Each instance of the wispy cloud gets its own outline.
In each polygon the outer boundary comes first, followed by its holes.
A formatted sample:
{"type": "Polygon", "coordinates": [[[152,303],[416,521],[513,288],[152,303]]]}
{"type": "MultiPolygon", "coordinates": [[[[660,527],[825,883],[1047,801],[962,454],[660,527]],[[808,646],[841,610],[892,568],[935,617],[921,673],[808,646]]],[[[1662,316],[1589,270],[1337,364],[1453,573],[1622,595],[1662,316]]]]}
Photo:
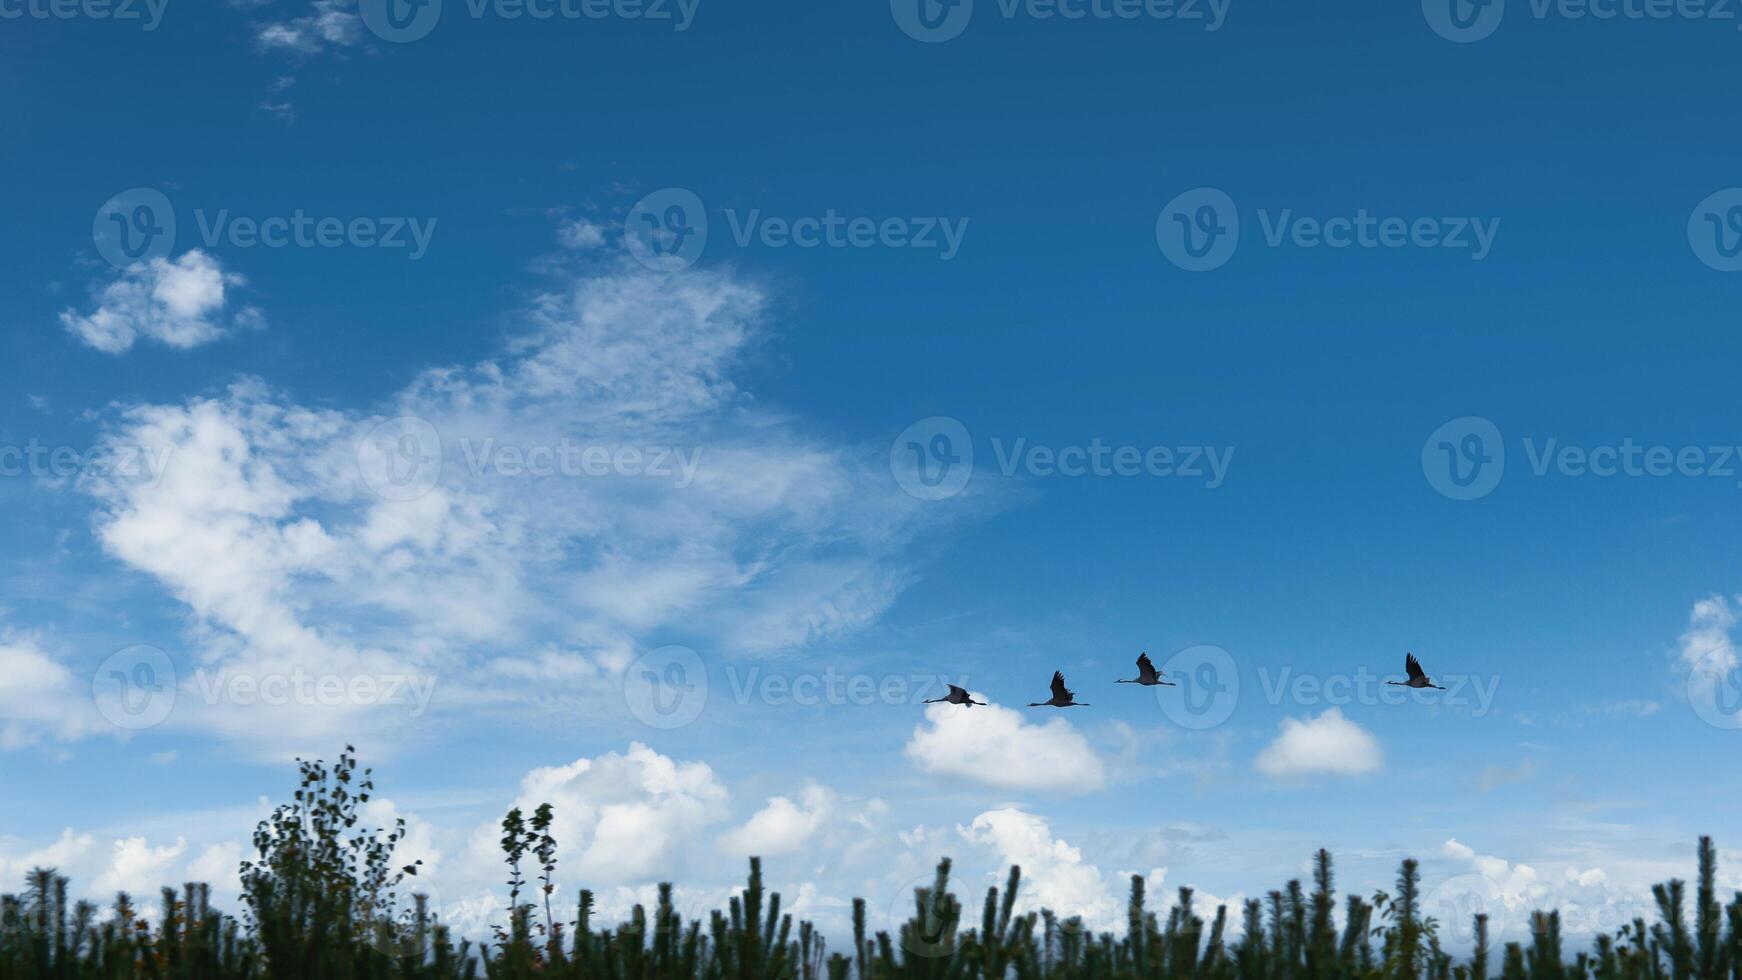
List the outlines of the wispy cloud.
{"type": "MultiPolygon", "coordinates": [[[[564,282],[531,304],[518,337],[500,357],[465,368],[432,369],[375,411],[339,411],[295,405],[254,379],[180,404],[134,406],[115,420],[112,440],[169,454],[173,462],[152,484],[105,475],[82,484],[98,500],[97,532],[108,553],[155,578],[196,616],[199,659],[207,673],[434,677],[436,710],[477,713],[505,700],[558,694],[548,676],[494,669],[505,647],[556,642],[579,668],[556,675],[584,694],[611,687],[644,637],[678,628],[703,638],[708,657],[778,652],[861,628],[876,619],[909,580],[906,542],[940,513],[900,493],[877,458],[807,439],[793,422],[756,405],[731,378],[764,330],[762,291],[727,275],[694,272],[670,276],[614,265],[564,282]],[[527,471],[541,448],[575,462],[607,460],[605,469],[527,471]],[[649,473],[655,458],[689,460],[694,472],[649,473]],[[634,454],[635,472],[611,469],[634,454]]],[[[329,703],[237,706],[194,695],[173,717],[282,754],[319,750],[341,732],[379,740],[418,729],[403,709],[340,698],[329,703]]]]}
{"type": "Polygon", "coordinates": [[[291,52],[302,55],[311,55],[330,49],[354,46],[362,41],[362,23],[355,10],[355,0],[311,0],[308,13],[294,17],[262,23],[256,27],[256,42],[262,50],[291,52]]]}

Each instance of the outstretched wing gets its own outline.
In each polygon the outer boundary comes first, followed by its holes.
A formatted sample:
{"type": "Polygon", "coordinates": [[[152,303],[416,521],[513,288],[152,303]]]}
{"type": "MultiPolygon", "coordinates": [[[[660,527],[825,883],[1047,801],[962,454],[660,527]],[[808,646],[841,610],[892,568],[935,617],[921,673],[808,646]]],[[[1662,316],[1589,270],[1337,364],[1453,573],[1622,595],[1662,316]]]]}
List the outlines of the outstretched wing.
{"type": "Polygon", "coordinates": [[[951,699],[967,699],[969,693],[960,687],[952,684],[948,686],[951,699]]]}
{"type": "Polygon", "coordinates": [[[1160,672],[1156,670],[1151,659],[1146,653],[1141,653],[1136,663],[1141,676],[1158,675],[1160,672]]]}
{"type": "Polygon", "coordinates": [[[1066,688],[1064,679],[1061,672],[1055,671],[1051,683],[1051,691],[1054,698],[1062,700],[1073,700],[1072,693],[1066,688]]]}
{"type": "Polygon", "coordinates": [[[1406,654],[1406,670],[1411,680],[1422,679],[1425,675],[1423,669],[1412,653],[1406,654]]]}

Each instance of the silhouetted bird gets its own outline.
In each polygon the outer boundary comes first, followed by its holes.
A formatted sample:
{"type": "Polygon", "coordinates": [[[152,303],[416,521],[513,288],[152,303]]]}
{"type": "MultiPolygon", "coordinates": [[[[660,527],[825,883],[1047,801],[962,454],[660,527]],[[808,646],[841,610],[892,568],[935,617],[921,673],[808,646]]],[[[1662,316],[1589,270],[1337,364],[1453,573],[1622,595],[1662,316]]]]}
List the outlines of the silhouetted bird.
{"type": "Polygon", "coordinates": [[[1089,706],[1085,703],[1081,703],[1074,700],[1074,694],[1066,687],[1062,672],[1055,671],[1051,683],[1052,698],[1047,701],[1031,703],[1027,706],[1052,706],[1056,707],[1089,706]]]}
{"type": "Polygon", "coordinates": [[[945,697],[936,699],[927,699],[922,703],[946,703],[970,706],[977,705],[983,706],[987,703],[972,700],[968,692],[959,686],[948,684],[949,692],[945,697]]]}
{"type": "Polygon", "coordinates": [[[1177,686],[1173,682],[1162,680],[1161,676],[1164,672],[1156,668],[1146,652],[1140,654],[1136,662],[1139,672],[1139,677],[1135,679],[1117,679],[1117,683],[1133,683],[1148,686],[1177,686]]]}
{"type": "Polygon", "coordinates": [[[1445,688],[1432,683],[1417,660],[1412,653],[1406,653],[1406,669],[1408,676],[1407,681],[1386,681],[1387,684],[1397,686],[1406,686],[1418,689],[1430,688],[1434,689],[1445,690],[1445,688]]]}

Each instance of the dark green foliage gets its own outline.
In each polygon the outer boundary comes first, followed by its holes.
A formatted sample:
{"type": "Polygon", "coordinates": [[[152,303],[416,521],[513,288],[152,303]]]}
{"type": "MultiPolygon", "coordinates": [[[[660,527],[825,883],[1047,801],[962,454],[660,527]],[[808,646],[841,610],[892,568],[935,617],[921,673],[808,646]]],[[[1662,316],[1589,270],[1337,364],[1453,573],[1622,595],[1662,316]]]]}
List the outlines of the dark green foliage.
{"type": "MultiPolygon", "coordinates": [[[[1018,913],[1021,872],[1013,867],[1003,887],[988,888],[977,921],[964,920],[963,902],[949,891],[951,866],[946,858],[928,885],[915,889],[912,914],[893,931],[869,932],[865,901],[853,902],[851,949],[830,955],[814,928],[782,911],[781,897],[765,890],[760,861],[752,858],[747,888],[704,921],[687,921],[675,910],[671,885],[661,885],[652,915],[639,906],[617,926],[596,925],[592,892],[580,891],[571,921],[556,916],[556,843],[550,806],[507,813],[501,828],[511,898],[492,944],[456,943],[408,883],[418,866],[392,863],[405,827],[368,828],[361,821],[373,784],[348,748],[334,766],[299,761],[301,782],[291,801],[262,822],[254,837],[256,857],[241,866],[245,912],[241,922],[210,909],[204,884],[164,890],[155,922],[145,922],[125,893],[106,915],[87,902],[68,903],[68,880],[47,868],[29,873],[22,894],[0,896],[0,980],[703,980],[1488,980],[1492,953],[1487,915],[1474,916],[1475,949],[1469,961],[1457,962],[1440,946],[1439,923],[1421,913],[1418,865],[1404,861],[1394,895],[1347,896],[1338,929],[1332,860],[1325,850],[1315,854],[1310,895],[1297,880],[1239,908],[1244,935],[1227,943],[1228,909],[1219,906],[1207,924],[1186,887],[1162,920],[1148,908],[1143,878],[1133,878],[1123,936],[1091,932],[1078,917],[1060,920],[1047,910],[1018,913]]],[[[1557,911],[1534,912],[1528,944],[1508,942],[1500,953],[1501,980],[1742,980],[1742,892],[1722,904],[1716,886],[1716,853],[1709,838],[1702,838],[1690,931],[1683,881],[1657,886],[1658,923],[1634,920],[1567,960],[1557,911]]]]}

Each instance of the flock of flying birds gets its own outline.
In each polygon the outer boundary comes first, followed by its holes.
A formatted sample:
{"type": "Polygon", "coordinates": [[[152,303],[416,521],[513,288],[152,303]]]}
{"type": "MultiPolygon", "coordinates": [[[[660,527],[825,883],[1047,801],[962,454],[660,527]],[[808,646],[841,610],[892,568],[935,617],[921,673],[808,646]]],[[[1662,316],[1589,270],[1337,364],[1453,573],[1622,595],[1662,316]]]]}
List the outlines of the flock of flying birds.
{"type": "MultiPolygon", "coordinates": [[[[1068,707],[1091,706],[1087,703],[1076,701],[1074,693],[1067,686],[1061,671],[1055,671],[1051,681],[1051,698],[1045,701],[1028,703],[1028,707],[1068,707]]],[[[1132,679],[1117,679],[1116,683],[1137,684],[1145,686],[1179,686],[1173,682],[1163,679],[1165,672],[1155,666],[1145,651],[1136,661],[1139,677],[1132,679]]],[[[1446,690],[1432,682],[1412,653],[1406,653],[1406,665],[1407,680],[1384,682],[1390,685],[1424,689],[1446,690]]],[[[974,701],[965,689],[955,685],[948,685],[949,691],[945,697],[927,700],[922,703],[946,703],[968,706],[983,705],[987,702],[974,701]]]]}

